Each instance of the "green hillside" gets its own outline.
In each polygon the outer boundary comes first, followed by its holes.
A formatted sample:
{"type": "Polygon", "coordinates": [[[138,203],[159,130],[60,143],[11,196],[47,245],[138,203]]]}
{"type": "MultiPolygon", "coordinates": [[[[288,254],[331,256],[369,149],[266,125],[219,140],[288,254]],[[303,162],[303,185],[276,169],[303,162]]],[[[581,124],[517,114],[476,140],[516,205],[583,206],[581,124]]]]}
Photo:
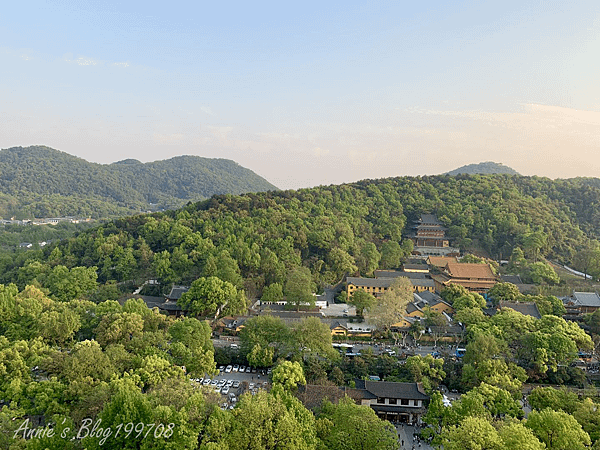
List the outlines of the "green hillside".
{"type": "Polygon", "coordinates": [[[520,175],[515,170],[511,168],[500,163],[490,162],[489,161],[476,164],[471,164],[463,166],[446,173],[446,175],[473,174],[501,174],[520,175]]]}
{"type": "Polygon", "coordinates": [[[526,257],[533,261],[546,257],[580,267],[583,263],[579,256],[584,249],[594,248],[600,235],[598,216],[589,213],[600,201],[600,189],[580,180],[559,180],[511,175],[460,175],[456,176],[408,177],[365,181],[306,189],[234,195],[220,195],[175,211],[123,218],[98,229],[89,230],[59,244],[57,249],[47,247],[5,267],[3,281],[29,282],[36,275],[19,268],[36,259],[43,264],[98,267],[99,281],[157,278],[167,285],[171,283],[188,283],[203,275],[215,275],[247,290],[251,295],[259,294],[265,285],[285,282],[285,275],[292,267],[303,266],[310,268],[315,283],[334,283],[347,273],[370,274],[376,268],[397,267],[400,258],[410,252],[411,245],[402,238],[409,231],[412,221],[422,213],[434,213],[447,228],[454,245],[466,249],[478,249],[496,259],[508,259],[516,247],[522,248],[526,257]]]}
{"type": "Polygon", "coordinates": [[[98,164],[43,146],[17,147],[0,150],[0,217],[18,216],[23,218],[68,216],[112,217],[145,211],[180,207],[188,202],[208,198],[215,194],[251,192],[278,189],[251,171],[230,160],[201,158],[196,156],[180,156],[168,160],[145,163],[130,159],[107,165],[98,164]]]}

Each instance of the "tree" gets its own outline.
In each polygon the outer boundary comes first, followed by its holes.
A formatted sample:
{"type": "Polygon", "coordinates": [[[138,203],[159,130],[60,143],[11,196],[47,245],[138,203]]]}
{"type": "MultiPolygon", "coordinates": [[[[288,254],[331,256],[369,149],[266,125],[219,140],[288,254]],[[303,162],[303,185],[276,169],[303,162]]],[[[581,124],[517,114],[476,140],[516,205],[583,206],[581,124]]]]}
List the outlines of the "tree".
{"type": "Polygon", "coordinates": [[[283,300],[283,289],[281,283],[274,283],[265,287],[261,298],[261,303],[275,303],[279,302],[283,300]]]}
{"type": "Polygon", "coordinates": [[[526,267],[527,263],[523,251],[520,247],[515,247],[512,252],[509,260],[509,264],[508,268],[510,272],[518,272],[526,267]]]}
{"type": "Polygon", "coordinates": [[[494,418],[499,418],[505,416],[511,416],[517,418],[523,417],[523,411],[518,401],[514,399],[512,395],[506,390],[483,382],[465,394],[461,398],[461,404],[466,405],[475,403],[479,403],[488,411],[490,416],[494,418]]]}
{"type": "Polygon", "coordinates": [[[452,305],[455,310],[459,311],[463,309],[470,308],[484,308],[486,304],[485,299],[481,295],[472,292],[468,292],[467,294],[461,296],[454,299],[452,305]]]}
{"type": "Polygon", "coordinates": [[[348,300],[348,303],[356,307],[356,315],[361,316],[364,314],[364,311],[369,309],[377,303],[377,299],[371,294],[362,289],[357,289],[348,300]]]}
{"type": "Polygon", "coordinates": [[[255,344],[252,348],[250,352],[246,356],[249,365],[256,367],[269,367],[273,364],[273,360],[275,349],[272,347],[263,347],[259,344],[255,344]]]}
{"type": "Polygon", "coordinates": [[[352,399],[345,397],[335,404],[325,400],[319,411],[318,416],[320,420],[326,419],[327,426],[320,428],[319,436],[327,449],[336,450],[361,450],[365,449],[380,450],[392,450],[398,448],[398,442],[396,430],[389,422],[379,419],[371,408],[367,406],[356,405],[352,399]]]}
{"type": "Polygon", "coordinates": [[[522,423],[516,422],[505,422],[498,428],[498,433],[507,450],[513,449],[526,450],[544,450],[545,446],[534,434],[531,429],[525,427],[522,423]]]}
{"type": "Polygon", "coordinates": [[[298,384],[306,384],[302,366],[299,362],[282,361],[272,370],[272,381],[274,384],[278,384],[288,391],[296,391],[298,384]]]}
{"type": "Polygon", "coordinates": [[[374,243],[370,242],[365,242],[361,248],[360,254],[357,258],[357,262],[358,268],[361,272],[367,275],[371,275],[379,266],[381,255],[378,251],[374,243]]]}
{"type": "Polygon", "coordinates": [[[246,311],[247,307],[245,296],[242,291],[238,291],[234,285],[217,277],[212,276],[207,278],[201,277],[194,281],[188,291],[181,295],[178,303],[182,308],[200,316],[211,316],[218,317],[222,315],[235,314],[242,314],[246,311]]]}
{"type": "Polygon", "coordinates": [[[462,297],[471,295],[471,292],[464,287],[460,285],[456,284],[451,284],[442,290],[440,294],[443,299],[447,302],[453,305],[455,299],[462,297]]]}
{"type": "Polygon", "coordinates": [[[533,283],[538,284],[544,283],[553,284],[558,284],[560,281],[560,279],[553,268],[549,264],[539,261],[541,262],[536,262],[530,265],[529,270],[529,276],[533,282],[533,283]]]}
{"type": "Polygon", "coordinates": [[[315,354],[332,359],[336,358],[338,354],[332,346],[331,332],[328,326],[316,317],[309,317],[303,319],[294,325],[291,331],[291,341],[295,348],[295,353],[299,355],[305,355],[310,353],[315,354]]]}
{"type": "Polygon", "coordinates": [[[311,274],[309,269],[305,267],[294,267],[288,274],[285,285],[284,290],[285,297],[288,304],[296,308],[296,311],[299,311],[302,305],[314,306],[315,300],[313,294],[313,284],[311,274]]]}
{"type": "Polygon", "coordinates": [[[446,374],[443,369],[444,359],[436,359],[431,355],[429,354],[423,357],[419,356],[419,355],[408,357],[404,366],[406,370],[410,373],[412,381],[422,383],[426,391],[430,392],[445,378],[446,374]]]}
{"type": "Polygon", "coordinates": [[[188,373],[194,374],[200,376],[206,373],[211,373],[215,372],[214,349],[211,338],[211,329],[206,321],[200,321],[194,318],[184,318],[178,320],[170,326],[168,332],[172,339],[171,353],[177,365],[186,367],[188,373]]]}
{"type": "MultiPolygon", "coordinates": [[[[277,359],[281,356],[287,356],[288,352],[292,345],[291,333],[283,320],[273,316],[265,315],[251,318],[245,321],[242,329],[240,335],[242,351],[246,356],[254,352],[256,357],[265,358],[277,359]],[[257,345],[261,349],[254,350],[257,345]],[[267,348],[272,350],[267,352],[267,348]]],[[[270,366],[270,363],[261,366],[270,366]]]]}
{"type": "Polygon", "coordinates": [[[143,318],[138,313],[130,313],[122,312],[105,315],[102,319],[96,330],[96,337],[99,344],[105,347],[110,344],[115,344],[120,343],[127,347],[133,339],[141,336],[143,332],[144,322],[143,318]]]}
{"type": "Polygon", "coordinates": [[[513,302],[519,299],[522,295],[519,290],[517,286],[511,283],[505,282],[499,282],[494,285],[488,292],[488,294],[493,300],[496,305],[500,302],[513,302]]]}
{"type": "Polygon", "coordinates": [[[574,259],[575,267],[580,270],[586,275],[586,280],[588,276],[594,276],[597,278],[600,274],[600,248],[596,247],[592,248],[591,247],[587,247],[580,250],[575,254],[574,259]]]}
{"type": "Polygon", "coordinates": [[[577,394],[564,387],[560,389],[556,389],[551,387],[537,387],[528,395],[528,401],[532,408],[540,411],[549,408],[556,411],[561,410],[571,415],[577,408],[579,401],[577,394]]]}
{"type": "Polygon", "coordinates": [[[539,440],[545,444],[548,450],[582,450],[591,444],[590,436],[584,431],[579,423],[570,415],[562,411],[554,411],[550,409],[545,409],[541,411],[533,411],[529,414],[525,425],[532,430],[539,440]]]}
{"type": "Polygon", "coordinates": [[[43,312],[39,319],[39,325],[40,335],[50,342],[58,344],[64,344],[72,339],[81,326],[81,322],[78,314],[70,309],[66,304],[60,303],[53,305],[53,309],[48,311],[43,312]]]}
{"type": "MultiPolygon", "coordinates": [[[[117,379],[111,383],[113,392],[110,401],[106,403],[99,417],[102,428],[116,430],[119,424],[126,424],[131,423],[135,424],[142,423],[147,424],[154,423],[153,410],[149,400],[131,378],[117,379]]],[[[141,448],[143,441],[143,435],[134,434],[128,435],[122,432],[118,436],[114,430],[112,435],[106,439],[88,436],[82,440],[82,445],[89,449],[105,449],[116,450],[141,448]]],[[[86,429],[80,429],[82,436],[87,436],[86,429]]],[[[88,424],[88,431],[92,430],[93,424],[88,424]]]]}
{"type": "Polygon", "coordinates": [[[452,426],[447,429],[443,436],[443,446],[445,450],[505,450],[504,445],[498,433],[488,420],[478,417],[467,417],[457,426],[452,426]]]}
{"type": "MultiPolygon", "coordinates": [[[[296,398],[281,391],[274,387],[271,394],[261,390],[255,395],[244,394],[237,406],[231,413],[233,419],[222,418],[220,413],[216,413],[221,423],[221,438],[215,441],[223,446],[212,448],[226,448],[230,450],[255,449],[275,450],[280,449],[316,450],[317,442],[314,416],[296,398]]],[[[210,417],[209,422],[209,428],[214,434],[218,434],[216,423],[210,417]]]]}
{"type": "Polygon", "coordinates": [[[113,374],[114,370],[108,358],[96,341],[91,341],[87,340],[76,344],[70,356],[66,362],[63,374],[71,383],[78,382],[83,382],[90,385],[90,379],[95,382],[102,381],[107,381],[113,374]]]}
{"type": "Polygon", "coordinates": [[[591,439],[597,446],[597,442],[600,441],[600,405],[589,398],[585,398],[582,402],[577,405],[577,409],[573,412],[573,416],[586,432],[589,433],[591,439]]]}
{"type": "Polygon", "coordinates": [[[535,262],[536,262],[547,246],[548,237],[543,231],[539,230],[538,231],[530,232],[526,233],[521,239],[522,244],[524,252],[535,262]]]}
{"type": "Polygon", "coordinates": [[[161,385],[168,379],[184,379],[185,375],[181,367],[172,364],[172,363],[161,357],[156,355],[150,355],[142,358],[141,366],[136,372],[144,383],[147,389],[161,385]]]}
{"type": "Polygon", "coordinates": [[[378,299],[378,303],[369,310],[368,315],[369,320],[373,322],[380,330],[388,330],[392,325],[400,320],[406,311],[406,307],[413,299],[413,290],[412,285],[409,279],[405,277],[397,277],[391,284],[387,291],[378,299]]]}
{"type": "Polygon", "coordinates": [[[403,257],[404,253],[400,245],[397,241],[386,241],[381,246],[381,252],[380,267],[383,269],[390,269],[399,267],[401,258],[403,257]]]}

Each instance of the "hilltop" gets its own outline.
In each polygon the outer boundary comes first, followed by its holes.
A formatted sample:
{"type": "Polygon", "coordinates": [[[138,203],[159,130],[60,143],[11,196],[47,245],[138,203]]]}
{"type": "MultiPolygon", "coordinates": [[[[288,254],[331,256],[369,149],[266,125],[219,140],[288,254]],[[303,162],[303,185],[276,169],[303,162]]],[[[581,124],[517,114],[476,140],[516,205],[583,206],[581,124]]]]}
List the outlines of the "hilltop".
{"type": "MultiPolygon", "coordinates": [[[[405,238],[410,232],[413,221],[423,213],[435,213],[445,227],[454,247],[464,250],[480,250],[495,259],[508,259],[518,246],[532,259],[548,258],[595,275],[599,270],[582,267],[582,250],[595,248],[594,240],[600,239],[600,219],[589,206],[600,204],[600,189],[581,179],[561,180],[513,175],[498,174],[391,178],[297,190],[275,191],[237,195],[216,195],[207,200],[189,204],[182,209],[123,218],[59,243],[55,256],[50,257],[54,246],[46,246],[41,254],[31,253],[31,257],[43,262],[47,259],[53,264],[97,266],[99,280],[158,279],[162,285],[188,284],[200,276],[216,275],[257,296],[266,285],[285,282],[285,275],[291,266],[309,268],[316,284],[335,284],[346,273],[370,274],[374,268],[396,268],[401,256],[410,253],[411,247],[405,238]]],[[[6,283],[23,280],[21,267],[27,261],[16,260],[7,266],[0,281],[6,283]]],[[[136,167],[140,164],[128,164],[120,167],[136,167]]]]}
{"type": "Polygon", "coordinates": [[[446,173],[446,175],[473,174],[500,174],[519,175],[519,173],[513,169],[500,163],[499,163],[489,161],[476,164],[471,164],[463,166],[446,173]]]}
{"type": "Polygon", "coordinates": [[[177,208],[187,203],[208,198],[216,194],[237,194],[278,189],[273,185],[250,170],[230,160],[204,158],[196,156],[179,156],[166,160],[144,163],[131,158],[107,165],[92,163],[64,152],[43,146],[9,148],[0,151],[0,217],[55,217],[69,215],[93,217],[116,217],[144,211],[177,208]]]}

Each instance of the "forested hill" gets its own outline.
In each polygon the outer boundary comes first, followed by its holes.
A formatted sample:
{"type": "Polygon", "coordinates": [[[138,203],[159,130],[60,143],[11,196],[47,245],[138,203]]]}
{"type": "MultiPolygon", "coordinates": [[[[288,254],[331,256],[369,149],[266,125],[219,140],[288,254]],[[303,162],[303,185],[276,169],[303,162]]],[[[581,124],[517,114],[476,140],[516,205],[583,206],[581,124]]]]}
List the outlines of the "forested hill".
{"type": "Polygon", "coordinates": [[[460,175],[456,176],[408,177],[363,181],[351,184],[324,186],[307,189],[218,196],[174,211],[122,218],[102,228],[86,231],[70,239],[38,251],[31,251],[11,264],[5,263],[1,282],[30,283],[57,265],[98,267],[99,281],[158,278],[165,286],[171,283],[189,283],[200,276],[217,276],[247,290],[250,295],[259,294],[264,286],[285,281],[286,274],[295,267],[302,266],[309,268],[316,283],[334,283],[347,273],[371,274],[374,269],[398,267],[400,259],[411,251],[411,243],[403,238],[420,213],[434,213],[447,228],[454,245],[466,249],[480,249],[496,259],[508,259],[516,246],[520,247],[532,262],[546,256],[578,267],[579,256],[584,250],[594,248],[600,235],[600,216],[596,212],[600,203],[600,189],[581,179],[559,180],[511,175],[460,175]]]}
{"type": "Polygon", "coordinates": [[[99,217],[119,216],[152,209],[175,208],[189,202],[208,198],[215,194],[254,192],[278,189],[253,172],[230,160],[201,158],[196,156],[180,156],[167,160],[144,163],[131,159],[108,165],[93,163],[57,150],[42,146],[18,147],[0,150],[0,217],[56,217],[69,215],[99,217]]]}
{"type": "Polygon", "coordinates": [[[471,174],[503,174],[520,175],[515,170],[511,168],[500,163],[490,162],[489,161],[476,164],[471,164],[463,166],[446,173],[446,175],[471,174]]]}

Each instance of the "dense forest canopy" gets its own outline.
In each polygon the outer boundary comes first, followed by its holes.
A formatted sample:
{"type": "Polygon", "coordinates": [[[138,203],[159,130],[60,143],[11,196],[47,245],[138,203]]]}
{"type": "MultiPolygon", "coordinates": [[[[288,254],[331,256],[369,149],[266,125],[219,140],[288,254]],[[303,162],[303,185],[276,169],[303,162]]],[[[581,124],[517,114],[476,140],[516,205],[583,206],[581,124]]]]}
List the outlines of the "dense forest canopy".
{"type": "Polygon", "coordinates": [[[33,281],[25,275],[25,267],[35,261],[52,265],[98,267],[99,281],[157,278],[166,285],[173,283],[190,283],[201,276],[216,276],[253,295],[259,295],[265,285],[285,282],[285,274],[293,267],[308,266],[317,285],[337,282],[346,274],[371,274],[375,268],[397,267],[401,259],[413,249],[404,237],[420,213],[434,213],[447,228],[453,245],[469,250],[476,249],[496,259],[508,259],[517,246],[533,261],[546,257],[577,265],[582,251],[597,248],[600,225],[596,205],[600,204],[600,189],[584,179],[559,180],[511,175],[426,176],[374,180],[306,189],[234,195],[219,195],[176,211],[123,218],[21,258],[5,271],[2,281],[23,284],[33,281]]]}
{"type": "Polygon", "coordinates": [[[0,216],[5,218],[13,216],[22,218],[45,217],[56,217],[73,215],[97,218],[115,217],[145,211],[180,207],[188,202],[208,198],[214,194],[251,192],[278,189],[250,170],[226,159],[210,159],[193,156],[179,156],[168,160],[145,163],[130,159],[107,165],[91,163],[80,158],[43,146],[17,147],[0,150],[0,216]]]}
{"type": "MultiPolygon", "coordinates": [[[[240,346],[213,346],[210,323],[190,316],[209,317],[216,331],[219,316],[243,314],[252,298],[310,302],[314,288],[342,280],[345,274],[372,275],[376,268],[396,268],[414,248],[406,236],[421,213],[434,213],[447,228],[453,245],[510,260],[506,268],[526,266],[543,269],[550,258],[585,267],[586,272],[600,274],[596,207],[600,189],[587,179],[557,180],[509,175],[462,175],[368,180],[345,185],[239,195],[219,195],[174,211],[125,217],[40,248],[0,256],[0,385],[0,422],[8,433],[0,434],[1,448],[180,448],[199,449],[278,448],[333,449],[397,449],[396,429],[376,417],[374,410],[342,398],[337,404],[325,401],[311,413],[300,401],[309,399],[298,387],[307,383],[338,392],[337,386],[356,387],[356,380],[375,375],[387,381],[419,382],[430,398],[420,437],[447,449],[488,448],[503,450],[518,448],[599,448],[600,409],[597,400],[550,388],[535,388],[529,397],[532,410],[525,421],[521,402],[525,383],[587,385],[586,373],[573,365],[580,355],[598,351],[600,312],[585,316],[581,326],[562,317],[566,309],[558,298],[546,295],[524,296],[511,283],[499,283],[488,292],[494,305],[504,300],[534,301],[543,317],[526,316],[507,307],[490,316],[484,314],[485,299],[457,285],[441,293],[455,311],[454,320],[463,324],[453,343],[465,347],[463,356],[452,357],[447,347],[426,356],[378,354],[369,347],[352,357],[335,354],[329,325],[312,316],[287,325],[281,318],[266,315],[247,318],[240,334],[240,346]],[[265,368],[273,365],[269,388],[242,394],[233,409],[224,409],[222,396],[195,379],[217,374],[217,364],[247,364],[265,368]],[[189,311],[189,316],[177,319],[149,309],[140,297],[117,302],[125,288],[156,278],[167,289],[174,283],[191,285],[178,303],[189,311]],[[168,435],[92,437],[65,440],[62,433],[87,417],[101,419],[103,426],[117,428],[119,423],[162,424],[168,435]],[[34,415],[56,426],[60,434],[27,440],[18,431],[34,415]],[[448,406],[438,390],[442,384],[463,394],[448,406]]],[[[405,332],[378,332],[388,341],[438,342],[439,336],[420,325],[405,332]]],[[[425,327],[441,328],[435,314],[426,310],[425,327]]],[[[411,293],[406,279],[400,306],[411,293]]],[[[477,263],[481,258],[471,254],[462,259],[477,263]]],[[[360,307],[378,312],[368,301],[360,307]]],[[[134,160],[119,165],[139,165],[134,160]]]]}

